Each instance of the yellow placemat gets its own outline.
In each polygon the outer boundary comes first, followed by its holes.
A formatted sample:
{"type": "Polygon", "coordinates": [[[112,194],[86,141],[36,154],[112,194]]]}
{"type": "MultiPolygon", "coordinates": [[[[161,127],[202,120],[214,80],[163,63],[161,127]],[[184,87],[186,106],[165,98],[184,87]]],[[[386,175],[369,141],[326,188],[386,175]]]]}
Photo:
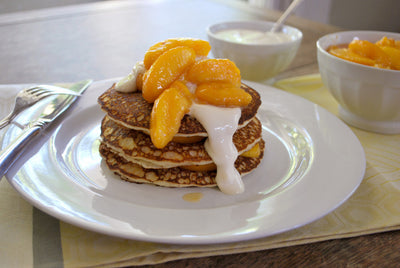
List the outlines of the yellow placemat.
{"type": "MultiPolygon", "coordinates": [[[[367,164],[364,180],[351,198],[332,213],[312,223],[300,228],[274,236],[245,242],[214,245],[173,245],[127,240],[107,236],[84,230],[66,223],[56,221],[58,229],[52,232],[52,237],[47,237],[46,232],[38,234],[32,226],[35,219],[43,217],[17,194],[4,179],[0,183],[0,246],[0,267],[21,267],[46,265],[50,267],[56,267],[60,265],[67,267],[85,267],[90,266],[113,267],[133,265],[154,264],[178,259],[246,252],[288,246],[338,238],[349,237],[378,232],[400,229],[400,135],[381,135],[352,128],[363,146],[366,154],[367,164]],[[39,251],[36,247],[40,247],[37,240],[54,244],[55,240],[60,242],[59,248],[60,256],[55,252],[45,256],[37,256],[39,251]],[[53,237],[59,234],[58,240],[53,237]]],[[[278,81],[275,86],[284,90],[306,98],[324,107],[333,113],[337,115],[337,104],[323,85],[319,75],[310,75],[278,81]]]]}

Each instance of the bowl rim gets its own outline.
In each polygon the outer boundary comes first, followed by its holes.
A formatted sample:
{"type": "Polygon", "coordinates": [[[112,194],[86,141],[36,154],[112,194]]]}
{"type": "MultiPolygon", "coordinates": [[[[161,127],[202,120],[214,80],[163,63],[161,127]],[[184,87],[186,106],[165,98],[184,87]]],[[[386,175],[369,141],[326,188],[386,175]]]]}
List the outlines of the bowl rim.
{"type": "MultiPolygon", "coordinates": [[[[348,64],[362,69],[388,73],[399,74],[400,70],[396,70],[380,68],[361,64],[340,58],[331,54],[323,47],[321,43],[327,39],[331,38],[335,36],[343,35],[370,34],[376,34],[379,39],[378,40],[386,35],[396,36],[400,39],[400,33],[381,31],[357,30],[356,30],[357,31],[343,31],[331,33],[323,36],[318,39],[316,43],[317,51],[321,53],[326,57],[330,59],[338,61],[344,64],[348,64]]],[[[337,44],[338,43],[330,43],[329,46],[337,44]]]]}
{"type": "MultiPolygon", "coordinates": [[[[287,41],[281,43],[271,44],[264,44],[242,43],[227,40],[220,37],[215,34],[216,32],[211,29],[221,25],[235,25],[239,24],[248,25],[270,26],[272,28],[275,22],[271,21],[259,20],[231,20],[229,21],[224,21],[212,24],[206,27],[206,31],[208,36],[221,41],[232,44],[236,45],[245,46],[249,46],[256,47],[254,46],[271,47],[275,47],[281,45],[285,45],[294,44],[301,41],[303,37],[302,31],[297,28],[284,24],[282,25],[283,29],[293,30],[296,33],[292,35],[294,38],[287,41]]],[[[233,29],[233,27],[231,28],[228,27],[227,29],[233,29]]]]}

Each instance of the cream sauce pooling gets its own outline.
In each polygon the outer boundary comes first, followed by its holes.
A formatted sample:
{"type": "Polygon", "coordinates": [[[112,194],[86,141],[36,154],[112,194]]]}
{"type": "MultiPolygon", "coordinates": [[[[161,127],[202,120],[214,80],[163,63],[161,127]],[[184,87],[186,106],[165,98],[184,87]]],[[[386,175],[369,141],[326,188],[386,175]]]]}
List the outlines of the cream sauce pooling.
{"type": "Polygon", "coordinates": [[[238,194],[244,192],[244,186],[240,174],[235,168],[234,164],[238,156],[237,150],[233,143],[232,138],[238,127],[238,123],[241,115],[241,108],[226,108],[209,105],[193,103],[191,108],[190,113],[193,116],[201,123],[208,133],[208,138],[205,143],[205,148],[217,167],[216,183],[221,191],[227,194],[238,194]]]}
{"type": "Polygon", "coordinates": [[[215,35],[225,40],[238,43],[249,44],[274,44],[287,42],[291,40],[289,35],[282,32],[265,32],[256,30],[240,29],[232,29],[228,30],[218,31],[215,35]]]}

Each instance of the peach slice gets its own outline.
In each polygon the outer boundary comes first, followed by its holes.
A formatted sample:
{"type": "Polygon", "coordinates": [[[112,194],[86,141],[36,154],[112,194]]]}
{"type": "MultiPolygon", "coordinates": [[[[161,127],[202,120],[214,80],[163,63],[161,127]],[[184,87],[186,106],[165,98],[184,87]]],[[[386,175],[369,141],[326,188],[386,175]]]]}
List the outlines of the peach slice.
{"type": "Polygon", "coordinates": [[[330,48],[328,52],[335,56],[343,59],[346,60],[361,64],[370,66],[374,66],[375,62],[374,60],[368,58],[355,53],[346,48],[330,48]]]}
{"type": "Polygon", "coordinates": [[[397,49],[394,47],[385,46],[380,48],[390,57],[391,61],[391,69],[398,70],[400,70],[400,49],[397,49]]]}
{"type": "Polygon", "coordinates": [[[388,38],[385,36],[383,37],[375,43],[377,46],[382,47],[392,47],[398,49],[400,49],[400,40],[396,40],[392,38],[388,38]]]}
{"type": "Polygon", "coordinates": [[[205,139],[205,137],[201,136],[192,136],[186,137],[174,136],[172,140],[174,142],[178,143],[187,144],[196,143],[201,141],[205,139]]]}
{"type": "Polygon", "coordinates": [[[194,98],[194,96],[190,91],[184,82],[180,80],[176,80],[171,84],[170,88],[174,87],[175,88],[179,89],[188,99],[193,100],[194,98]]]}
{"type": "Polygon", "coordinates": [[[240,87],[241,82],[240,71],[233,62],[227,59],[204,59],[196,62],[188,71],[185,76],[186,79],[192,83],[199,84],[207,82],[227,82],[232,84],[237,87],[240,87]]]}
{"type": "Polygon", "coordinates": [[[251,158],[255,158],[260,156],[261,152],[259,143],[258,143],[255,145],[249,150],[241,154],[241,156],[251,158]]]}
{"type": "Polygon", "coordinates": [[[176,47],[169,50],[160,56],[149,69],[145,73],[143,77],[142,94],[145,100],[152,103],[158,98],[163,91],[167,88],[180,76],[185,72],[188,67],[192,65],[195,61],[195,53],[192,48],[186,47],[180,46],[182,47],[176,47]]]}
{"type": "Polygon", "coordinates": [[[198,165],[192,165],[182,166],[181,168],[193,171],[210,171],[215,170],[217,169],[217,165],[216,167],[215,163],[208,163],[210,164],[198,165]]]}
{"type": "Polygon", "coordinates": [[[168,39],[164,41],[157,43],[149,48],[145,54],[144,59],[144,65],[146,69],[149,69],[153,63],[157,60],[157,58],[170,49],[179,46],[185,46],[194,49],[196,56],[207,56],[211,49],[209,42],[203,40],[190,38],[177,38],[175,39],[168,39]]]}
{"type": "Polygon", "coordinates": [[[178,133],[180,127],[181,121],[185,114],[189,112],[192,102],[182,91],[181,89],[174,87],[165,90],[156,100],[152,109],[150,123],[150,136],[153,143],[159,149],[163,148],[172,140],[176,133],[178,133]]]}
{"type": "Polygon", "coordinates": [[[349,51],[371,59],[376,61],[375,65],[379,67],[385,68],[389,68],[391,64],[391,62],[390,58],[380,47],[375,44],[365,40],[353,40],[349,45],[349,51]]]}
{"type": "Polygon", "coordinates": [[[206,83],[203,83],[198,86],[195,92],[195,95],[200,102],[203,102],[217,106],[234,107],[245,107],[250,103],[252,99],[251,95],[244,90],[229,83],[219,82],[210,82],[206,83]]]}
{"type": "Polygon", "coordinates": [[[136,86],[137,90],[141,91],[143,86],[143,74],[141,73],[139,73],[136,80],[136,86]]]}

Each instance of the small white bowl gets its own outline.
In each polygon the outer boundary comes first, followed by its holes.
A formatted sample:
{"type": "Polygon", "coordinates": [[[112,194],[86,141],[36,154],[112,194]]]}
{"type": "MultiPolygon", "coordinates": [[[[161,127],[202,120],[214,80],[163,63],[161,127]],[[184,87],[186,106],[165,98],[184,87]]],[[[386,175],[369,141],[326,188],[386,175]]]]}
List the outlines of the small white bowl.
{"type": "Polygon", "coordinates": [[[241,29],[265,31],[269,31],[275,22],[261,21],[230,21],[212,25],[207,28],[207,33],[211,46],[213,56],[217,58],[227,58],[233,61],[241,71],[241,75],[243,79],[255,81],[264,81],[273,77],[287,68],[295,57],[302,39],[302,32],[295,28],[287,26],[283,26],[282,31],[290,36],[291,40],[283,43],[273,44],[246,44],[228,41],[216,35],[218,31],[233,29],[241,29]]]}
{"type": "Polygon", "coordinates": [[[323,83],[329,90],[333,96],[339,103],[339,115],[345,122],[362,129],[379,133],[388,134],[400,134],[400,71],[377,68],[359,64],[344,60],[332,55],[327,52],[327,48],[333,45],[344,44],[348,44],[355,38],[372,42],[376,42],[385,36],[389,38],[400,40],[400,34],[396,33],[373,31],[348,31],[330,34],[320,38],[317,42],[317,54],[319,69],[323,83]]]}

